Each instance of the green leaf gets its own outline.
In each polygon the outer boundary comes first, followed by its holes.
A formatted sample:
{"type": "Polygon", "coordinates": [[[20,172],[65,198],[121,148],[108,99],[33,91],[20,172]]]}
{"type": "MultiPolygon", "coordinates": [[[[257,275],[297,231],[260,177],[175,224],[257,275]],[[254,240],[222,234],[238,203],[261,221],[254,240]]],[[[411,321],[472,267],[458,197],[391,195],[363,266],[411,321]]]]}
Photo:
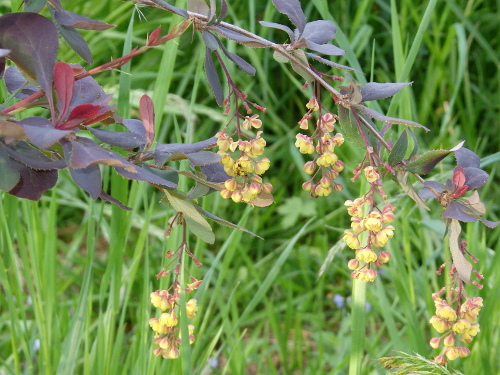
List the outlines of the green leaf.
{"type": "Polygon", "coordinates": [[[348,139],[354,144],[363,149],[366,149],[366,146],[359,132],[358,127],[355,120],[351,110],[339,105],[338,108],[339,122],[343,135],[348,139]]]}
{"type": "Polygon", "coordinates": [[[176,212],[182,213],[188,228],[195,236],[207,243],[213,244],[215,240],[215,237],[210,225],[202,215],[198,211],[195,206],[188,197],[175,190],[170,190],[163,189],[165,196],[176,212]]]}
{"type": "Polygon", "coordinates": [[[388,158],[388,161],[389,165],[393,166],[401,162],[404,158],[406,154],[408,147],[408,139],[407,132],[405,131],[404,130],[394,145],[392,149],[388,158]]]}
{"type": "Polygon", "coordinates": [[[415,173],[420,174],[426,174],[432,171],[435,166],[448,155],[453,151],[447,150],[432,150],[418,156],[415,160],[409,162],[404,168],[404,170],[415,173]]]}

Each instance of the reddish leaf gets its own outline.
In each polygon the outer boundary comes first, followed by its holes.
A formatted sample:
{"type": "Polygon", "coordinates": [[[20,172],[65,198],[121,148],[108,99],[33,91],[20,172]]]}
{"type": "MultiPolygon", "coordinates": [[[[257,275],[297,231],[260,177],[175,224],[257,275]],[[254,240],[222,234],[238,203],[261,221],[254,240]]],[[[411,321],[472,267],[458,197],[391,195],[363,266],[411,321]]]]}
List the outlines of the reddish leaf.
{"type": "Polygon", "coordinates": [[[80,124],[86,121],[94,119],[99,113],[100,108],[98,105],[86,104],[82,104],[77,106],[71,111],[67,121],[57,126],[58,129],[65,130],[73,129],[80,124]]]}
{"type": "Polygon", "coordinates": [[[74,85],[74,73],[72,67],[68,64],[60,61],[56,63],[54,70],[54,87],[58,97],[59,110],[59,114],[58,119],[61,120],[67,117],[67,113],[68,113],[73,95],[74,85]]]}
{"type": "Polygon", "coordinates": [[[59,23],[65,26],[70,27],[87,30],[97,30],[102,31],[115,26],[113,25],[91,19],[62,9],[56,9],[53,13],[55,20],[59,23]]]}
{"type": "Polygon", "coordinates": [[[153,142],[154,136],[154,128],[155,116],[153,103],[150,97],[146,94],[141,97],[139,106],[141,117],[146,134],[147,145],[149,145],[153,142]]]}
{"type": "Polygon", "coordinates": [[[31,78],[35,79],[45,92],[52,113],[54,116],[54,108],[52,94],[52,80],[58,45],[58,34],[57,29],[53,22],[46,18],[35,13],[11,13],[0,16],[0,48],[10,49],[11,51],[8,57],[12,61],[31,78]]]}
{"type": "Polygon", "coordinates": [[[465,182],[466,181],[465,176],[460,167],[456,167],[453,174],[452,180],[454,184],[455,188],[455,190],[459,190],[460,189],[464,186],[465,182]]]}

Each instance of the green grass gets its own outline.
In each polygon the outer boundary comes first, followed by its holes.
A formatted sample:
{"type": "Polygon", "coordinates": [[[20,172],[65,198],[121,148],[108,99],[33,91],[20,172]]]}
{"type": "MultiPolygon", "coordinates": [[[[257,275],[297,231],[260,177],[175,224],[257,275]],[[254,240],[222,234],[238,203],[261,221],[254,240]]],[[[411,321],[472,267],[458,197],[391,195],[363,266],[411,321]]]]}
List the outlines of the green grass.
{"type": "MultiPolygon", "coordinates": [[[[21,201],[5,193],[0,196],[0,374],[385,374],[376,359],[402,351],[432,357],[427,341],[435,334],[427,323],[435,308],[430,295],[444,284],[445,276],[437,277],[435,271],[447,256],[438,211],[429,213],[415,206],[392,182],[385,187],[397,209],[396,235],[388,245],[393,256],[378,280],[356,295],[346,265],[352,251],[337,243],[349,222],[342,202],[360,195],[360,185],[351,182],[349,173],[360,160],[361,150],[346,144],[338,150],[347,167],[342,179],[347,189],[326,199],[314,200],[301,192],[303,157],[293,145],[297,122],[303,114],[309,93],[301,90],[302,82],[285,66],[273,61],[271,51],[245,48],[229,42],[229,50],[238,52],[258,69],[254,79],[230,67],[250,100],[266,106],[263,131],[268,142],[267,153],[273,164],[266,174],[275,187],[276,204],[266,208],[253,208],[229,203],[215,194],[202,199],[203,208],[263,236],[265,241],[213,224],[216,240],[213,246],[191,238],[190,246],[203,264],[201,269],[191,266],[190,273],[205,280],[196,295],[200,310],[194,321],[196,340],[189,354],[174,362],[153,357],[152,333],[147,322],[156,312],[149,302],[149,293],[170,284],[166,277],[159,282],[154,276],[166,263],[163,251],[176,248],[181,236],[176,231],[167,239],[162,232],[173,213],[153,188],[109,174],[104,182],[113,195],[135,209],[130,213],[84,196],[63,172],[57,187],[39,202],[21,201]],[[308,209],[287,227],[285,215],[278,209],[297,196],[308,209]],[[337,294],[345,298],[345,305],[339,308],[332,298],[337,294]]],[[[355,67],[367,75],[355,74],[358,81],[415,81],[412,86],[393,99],[378,102],[380,109],[418,121],[433,130],[428,134],[416,131],[423,148],[451,148],[462,140],[482,157],[491,180],[479,190],[489,210],[487,219],[499,220],[498,194],[500,150],[498,111],[499,72],[497,7],[493,1],[430,1],[417,5],[415,1],[315,1],[303,2],[308,19],[331,18],[339,27],[336,44],[349,51],[339,62],[355,67]]],[[[197,37],[189,33],[140,57],[122,70],[103,73],[96,79],[114,94],[122,116],[138,116],[138,98],[144,90],[152,95],[157,113],[158,142],[194,141],[209,138],[225,124],[202,75],[203,54],[197,37]]],[[[481,331],[470,346],[472,356],[452,362],[452,367],[464,373],[493,374],[499,370],[500,322],[500,232],[475,223],[464,225],[471,252],[482,261],[477,265],[486,278],[480,295],[486,301],[480,316],[481,331]]],[[[71,0],[64,3],[67,10],[118,25],[109,31],[85,33],[97,66],[146,41],[147,34],[160,24],[166,31],[180,19],[153,8],[139,8],[147,19],[139,18],[131,3],[71,0]]],[[[271,2],[231,1],[227,20],[278,42],[285,41],[283,32],[262,28],[254,19],[289,22],[274,10],[271,2]]],[[[59,58],[72,63],[80,60],[62,44],[59,58]]],[[[0,1],[0,13],[16,9],[20,1],[0,1]]],[[[436,173],[449,171],[453,164],[450,157],[436,173]]]]}

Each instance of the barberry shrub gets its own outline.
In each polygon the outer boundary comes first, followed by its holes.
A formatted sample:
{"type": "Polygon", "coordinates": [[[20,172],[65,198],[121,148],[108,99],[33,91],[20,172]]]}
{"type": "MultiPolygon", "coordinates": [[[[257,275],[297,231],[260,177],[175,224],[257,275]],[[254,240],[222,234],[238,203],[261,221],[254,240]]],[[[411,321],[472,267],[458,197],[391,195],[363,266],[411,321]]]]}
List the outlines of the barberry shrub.
{"type": "MultiPolygon", "coordinates": [[[[372,108],[369,102],[389,98],[409,86],[411,82],[390,83],[369,82],[361,86],[352,76],[358,71],[336,61],[347,52],[332,43],[338,29],[331,20],[308,21],[298,0],[272,0],[276,10],[289,20],[286,24],[260,20],[261,26],[276,30],[277,41],[267,39],[225,21],[228,7],[225,1],[192,0],[186,10],[161,0],[132,0],[137,3],[179,15],[182,20],[166,34],[159,28],[150,31],[145,44],[110,62],[87,70],[83,64],[68,63],[57,59],[61,38],[87,63],[92,63],[92,54],[85,40],[76,30],[106,30],[113,26],[66,10],[58,0],[25,1],[24,11],[0,16],[0,73],[10,97],[5,98],[0,114],[0,159],[2,174],[0,189],[16,197],[36,201],[55,186],[61,170],[67,170],[74,183],[91,197],[109,202],[127,210],[132,209],[107,192],[103,182],[103,167],[108,166],[124,178],[150,184],[158,190],[175,213],[168,222],[164,235],[180,230],[181,240],[175,250],[166,251],[167,265],[158,270],[157,278],[172,280],[166,288],[151,291],[151,303],[159,313],[149,319],[155,356],[171,359],[180,357],[182,343],[194,344],[196,327],[189,323],[204,306],[198,306],[195,294],[203,281],[188,273],[188,259],[200,268],[202,264],[189,247],[190,235],[212,245],[217,240],[208,220],[257,235],[208,211],[199,204],[199,198],[218,195],[235,203],[264,207],[274,204],[273,189],[280,188],[266,180],[266,172],[273,168],[272,153],[266,154],[266,133],[272,130],[272,122],[265,116],[267,103],[238,87],[239,74],[256,75],[257,69],[242,57],[229,50],[228,43],[235,42],[246,47],[272,50],[275,63],[289,64],[309,97],[303,102],[303,112],[292,125],[296,130],[294,146],[304,158],[302,188],[312,198],[329,199],[342,192],[347,178],[360,182],[361,194],[353,199],[346,199],[344,204],[351,223],[339,241],[352,252],[346,266],[355,283],[374,282],[392,257],[387,245],[398,232],[397,200],[387,194],[383,187],[395,182],[403,193],[424,210],[440,210],[450,254],[447,283],[431,295],[437,309],[428,322],[439,335],[430,339],[430,346],[441,351],[433,360],[439,366],[470,354],[469,345],[480,331],[477,319],[484,300],[465,287],[469,284],[481,290],[483,275],[471,264],[480,261],[471,254],[460,223],[479,222],[493,229],[499,224],[482,217],[488,212],[477,191],[490,177],[481,167],[479,157],[462,143],[452,148],[423,151],[416,132],[429,132],[427,127],[409,119],[392,117],[372,108]],[[99,73],[122,67],[136,57],[191,32],[198,34],[204,51],[204,72],[213,97],[227,120],[222,128],[193,143],[162,143],[158,141],[153,100],[146,94],[139,99],[137,118],[120,118],[120,109],[109,104],[112,96],[99,84],[99,73]],[[449,154],[455,155],[456,165],[445,183],[424,178],[449,154]],[[346,170],[341,150],[346,142],[358,148],[363,155],[352,170],[346,170]],[[180,178],[190,179],[192,188],[182,191],[180,178]],[[324,72],[335,68],[338,76],[324,72]],[[435,199],[439,204],[428,204],[427,199],[435,199]],[[236,75],[231,63],[239,69],[236,75]]],[[[440,275],[446,263],[437,269],[440,275]]]]}

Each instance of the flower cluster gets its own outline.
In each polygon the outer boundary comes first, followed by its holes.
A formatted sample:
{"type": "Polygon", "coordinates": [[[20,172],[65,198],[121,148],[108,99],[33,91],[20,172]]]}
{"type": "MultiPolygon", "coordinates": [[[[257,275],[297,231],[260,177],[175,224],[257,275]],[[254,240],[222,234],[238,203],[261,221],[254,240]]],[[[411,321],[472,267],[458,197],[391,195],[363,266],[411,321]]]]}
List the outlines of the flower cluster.
{"type": "Polygon", "coordinates": [[[379,208],[375,203],[374,195],[377,190],[378,172],[371,166],[364,168],[365,176],[372,187],[369,192],[362,197],[354,200],[347,200],[344,204],[348,207],[347,212],[351,217],[351,229],[345,230],[343,239],[346,241],[347,246],[355,251],[355,257],[348,262],[348,266],[352,271],[351,276],[366,282],[373,282],[376,278],[378,273],[374,267],[387,263],[390,259],[390,253],[379,249],[385,246],[394,234],[394,228],[390,223],[394,222],[395,216],[393,212],[395,208],[386,201],[384,208],[379,208]]]}
{"type": "MultiPolygon", "coordinates": [[[[224,186],[220,193],[223,198],[230,198],[235,202],[250,202],[261,194],[270,194],[273,186],[269,183],[263,183],[261,175],[265,173],[270,167],[270,160],[267,158],[257,159],[263,154],[266,143],[265,139],[261,137],[262,132],[259,130],[254,138],[241,139],[243,133],[239,132],[239,139],[235,141],[224,131],[216,133],[218,150],[218,153],[221,157],[221,163],[223,164],[225,172],[232,178],[225,181],[224,186]],[[230,155],[239,150],[239,158],[234,158],[230,155]]],[[[244,129],[248,130],[252,128],[258,129],[263,125],[257,114],[250,116],[246,116],[241,126],[244,129]]]]}
{"type": "MultiPolygon", "coordinates": [[[[303,167],[304,172],[311,175],[311,179],[305,182],[302,186],[304,190],[309,192],[312,197],[327,196],[334,190],[339,191],[343,189],[342,185],[333,181],[338,177],[340,172],[344,169],[344,163],[340,161],[335,152],[335,147],[343,144],[344,139],[341,133],[332,134],[335,129],[336,116],[328,112],[320,116],[316,123],[316,128],[312,136],[310,136],[300,133],[296,135],[296,140],[295,145],[302,154],[317,154],[314,160],[306,162],[303,167]]],[[[299,122],[300,128],[306,130],[309,128],[309,121],[313,112],[319,111],[320,107],[317,100],[313,97],[307,104],[308,111],[299,122]]]]}
{"type": "MultiPolygon", "coordinates": [[[[179,313],[178,305],[180,298],[180,286],[178,283],[172,295],[166,290],[158,290],[150,294],[152,305],[163,311],[159,318],[150,318],[149,324],[155,333],[155,337],[153,341],[158,347],[153,350],[154,355],[169,359],[174,359],[179,357],[179,348],[181,341],[181,333],[178,325],[179,321],[178,317],[179,313]]],[[[189,319],[194,318],[198,309],[196,299],[190,299],[186,304],[186,314],[189,319]]],[[[186,292],[189,292],[198,288],[202,281],[191,278],[192,283],[187,285],[186,292]]],[[[194,325],[188,325],[189,339],[190,344],[194,343],[195,339],[194,333],[194,325]]]]}
{"type": "Polygon", "coordinates": [[[436,349],[443,345],[444,347],[443,353],[435,357],[435,361],[442,366],[449,360],[454,360],[460,357],[467,357],[470,353],[469,348],[456,346],[458,340],[468,345],[480,330],[479,325],[476,321],[480,310],[483,305],[482,298],[478,297],[466,298],[463,303],[453,307],[451,303],[446,300],[440,299],[438,293],[433,295],[436,308],[436,315],[431,317],[430,323],[436,331],[444,335],[437,337],[433,337],[430,341],[430,346],[436,349]]]}

